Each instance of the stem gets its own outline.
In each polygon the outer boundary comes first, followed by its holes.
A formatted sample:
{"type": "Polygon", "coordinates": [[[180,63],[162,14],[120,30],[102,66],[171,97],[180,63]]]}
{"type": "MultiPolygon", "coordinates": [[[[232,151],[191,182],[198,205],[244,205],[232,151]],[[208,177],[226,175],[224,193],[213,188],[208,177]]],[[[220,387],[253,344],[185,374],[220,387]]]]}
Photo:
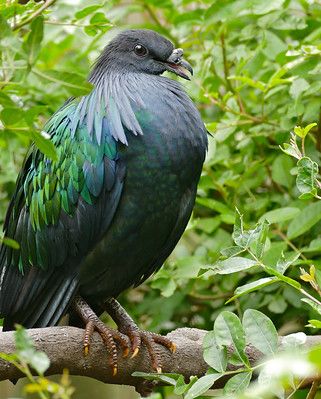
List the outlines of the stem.
{"type": "Polygon", "coordinates": [[[13,32],[14,31],[19,29],[30,22],[38,16],[46,9],[55,3],[56,0],[46,0],[41,7],[40,7],[32,14],[27,18],[19,23],[14,25],[12,28],[13,32]]]}
{"type": "Polygon", "coordinates": [[[228,88],[231,92],[235,93],[235,91],[232,85],[230,80],[228,79],[229,75],[229,69],[227,61],[226,51],[225,40],[225,36],[223,32],[220,36],[221,46],[222,50],[223,64],[225,81],[228,88]]]}
{"type": "Polygon", "coordinates": [[[229,112],[235,115],[237,115],[243,117],[256,124],[260,124],[262,123],[273,126],[278,126],[278,124],[265,119],[266,118],[261,118],[253,116],[245,112],[241,111],[236,111],[231,108],[225,104],[212,97],[206,90],[204,87],[201,87],[205,94],[204,95],[212,104],[218,106],[221,110],[225,112],[229,112]]]}
{"type": "Polygon", "coordinates": [[[277,229],[275,229],[274,232],[279,235],[286,244],[293,249],[296,253],[300,254],[300,256],[303,260],[307,261],[308,260],[300,251],[287,237],[281,230],[277,229]]]}
{"type": "Polygon", "coordinates": [[[301,151],[303,156],[305,156],[305,137],[302,137],[301,144],[301,151]]]}
{"type": "MultiPolygon", "coordinates": [[[[93,26],[90,24],[83,24],[68,22],[63,22],[51,20],[47,20],[43,22],[46,24],[57,25],[67,26],[84,27],[93,26]]],[[[104,26],[114,26],[114,24],[110,23],[104,23],[104,26]]]]}
{"type": "MultiPolygon", "coordinates": [[[[305,296],[315,303],[319,306],[321,307],[321,302],[319,301],[314,297],[302,288],[297,288],[293,286],[291,286],[300,292],[305,296]]],[[[253,257],[253,259],[257,261],[260,266],[265,270],[265,266],[266,267],[258,258],[249,248],[248,250],[249,254],[253,257]]]]}
{"type": "Polygon", "coordinates": [[[231,82],[229,79],[229,69],[226,52],[225,37],[224,33],[223,32],[220,36],[221,45],[222,51],[223,62],[224,70],[224,75],[227,87],[230,91],[236,95],[238,104],[240,111],[240,112],[245,113],[245,109],[240,96],[238,92],[237,94],[231,82]]]}
{"type": "Polygon", "coordinates": [[[307,399],[314,399],[318,390],[320,384],[320,380],[314,380],[312,384],[308,394],[306,398],[307,399]]]}
{"type": "Polygon", "coordinates": [[[316,148],[320,153],[321,151],[321,108],[320,106],[319,115],[319,119],[316,134],[316,148]]]}
{"type": "Polygon", "coordinates": [[[318,305],[321,306],[321,302],[319,301],[315,298],[302,288],[298,290],[305,296],[318,305]]]}
{"type": "MultiPolygon", "coordinates": [[[[32,384],[34,384],[38,385],[37,381],[36,380],[31,373],[29,368],[27,364],[26,363],[23,367],[23,372],[32,384]]],[[[40,391],[38,393],[40,398],[43,399],[48,399],[48,397],[44,392],[40,391]]]]}

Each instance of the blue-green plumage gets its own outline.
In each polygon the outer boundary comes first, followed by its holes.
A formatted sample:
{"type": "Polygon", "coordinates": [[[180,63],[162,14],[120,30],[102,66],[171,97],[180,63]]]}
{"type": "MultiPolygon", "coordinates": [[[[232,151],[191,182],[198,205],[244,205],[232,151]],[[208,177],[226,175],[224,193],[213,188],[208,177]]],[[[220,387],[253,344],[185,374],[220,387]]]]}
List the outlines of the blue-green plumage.
{"type": "MultiPolygon", "coordinates": [[[[16,192],[9,207],[5,224],[5,234],[21,243],[18,251],[2,245],[0,255],[0,315],[5,317],[5,328],[10,329],[15,321],[31,328],[56,324],[66,311],[75,294],[80,293],[86,300],[95,305],[133,285],[137,285],[159,268],[175,246],[185,228],[191,213],[207,145],[206,130],[195,107],[180,85],[172,80],[159,76],[162,71],[145,72],[146,65],[127,62],[128,54],[124,50],[131,51],[131,46],[142,40],[142,31],[130,31],[126,45],[115,39],[99,59],[90,79],[94,85],[92,93],[80,99],[71,99],[50,119],[44,128],[57,148],[58,157],[55,161],[50,160],[33,147],[29,151],[17,182],[16,192]],[[116,61],[111,55],[111,48],[120,52],[116,61]]],[[[152,31],[146,35],[158,45],[150,46],[154,61],[161,47],[165,63],[173,49],[172,44],[152,31]]],[[[157,68],[149,62],[148,69],[157,68]]]]}

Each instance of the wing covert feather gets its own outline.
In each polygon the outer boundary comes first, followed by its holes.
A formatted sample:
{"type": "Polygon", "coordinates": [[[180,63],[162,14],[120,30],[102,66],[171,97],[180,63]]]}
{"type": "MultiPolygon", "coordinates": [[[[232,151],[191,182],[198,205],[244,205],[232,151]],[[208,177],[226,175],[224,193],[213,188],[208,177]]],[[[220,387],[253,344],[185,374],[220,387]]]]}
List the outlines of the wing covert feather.
{"type": "Polygon", "coordinates": [[[20,249],[16,250],[4,245],[0,248],[0,315],[8,318],[4,328],[11,329],[14,322],[20,322],[27,327],[48,325],[56,323],[64,312],[76,290],[79,264],[107,230],[116,210],[122,191],[125,168],[117,152],[117,144],[107,129],[108,123],[102,119],[102,135],[106,139],[98,143],[94,135],[90,135],[86,128],[86,118],[71,135],[72,116],[78,104],[72,101],[65,104],[49,121],[45,127],[57,149],[58,156],[55,162],[49,159],[32,146],[27,155],[22,169],[17,179],[16,190],[8,209],[4,226],[5,235],[16,240],[20,245],[20,249]]]}

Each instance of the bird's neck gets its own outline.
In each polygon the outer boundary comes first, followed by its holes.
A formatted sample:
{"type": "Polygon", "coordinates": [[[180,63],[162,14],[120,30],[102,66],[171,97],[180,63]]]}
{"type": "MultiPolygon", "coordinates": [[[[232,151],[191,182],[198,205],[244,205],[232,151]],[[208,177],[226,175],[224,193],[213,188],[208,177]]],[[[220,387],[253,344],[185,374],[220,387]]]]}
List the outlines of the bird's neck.
{"type": "Polygon", "coordinates": [[[142,134],[142,130],[135,114],[134,110],[146,107],[142,98],[142,91],[138,89],[140,85],[141,76],[134,74],[117,73],[109,71],[111,73],[96,73],[91,75],[89,81],[94,84],[94,88],[90,94],[81,98],[74,114],[73,135],[80,124],[86,124],[87,130],[91,137],[96,140],[99,145],[103,139],[103,130],[109,129],[110,133],[115,140],[127,145],[127,139],[126,134],[130,132],[135,135],[142,134]]]}
{"type": "Polygon", "coordinates": [[[155,97],[155,102],[163,95],[165,99],[167,91],[179,91],[185,95],[180,85],[176,82],[170,79],[155,75],[148,75],[141,73],[127,73],[119,71],[109,70],[103,72],[97,69],[96,73],[92,73],[89,80],[95,86],[91,93],[80,100],[73,118],[73,125],[72,133],[75,134],[76,130],[79,125],[86,124],[88,134],[100,144],[103,140],[104,135],[104,131],[109,130],[109,133],[115,140],[127,145],[128,141],[126,135],[130,134],[139,135],[143,134],[142,129],[136,115],[139,112],[151,106],[150,99],[155,97]],[[147,104],[146,98],[149,99],[147,104]]]}

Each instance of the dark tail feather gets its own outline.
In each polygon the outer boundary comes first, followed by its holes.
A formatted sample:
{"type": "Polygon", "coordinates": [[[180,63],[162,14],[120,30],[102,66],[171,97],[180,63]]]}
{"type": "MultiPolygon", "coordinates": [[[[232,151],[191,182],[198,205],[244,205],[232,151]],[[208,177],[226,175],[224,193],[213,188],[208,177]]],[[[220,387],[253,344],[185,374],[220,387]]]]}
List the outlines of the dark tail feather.
{"type": "Polygon", "coordinates": [[[76,275],[66,276],[61,269],[62,274],[58,276],[54,273],[42,284],[37,285],[37,295],[33,295],[33,300],[28,302],[28,306],[22,306],[10,313],[10,316],[5,316],[4,320],[3,331],[7,331],[14,330],[15,323],[23,325],[26,328],[38,328],[56,325],[67,310],[69,305],[73,298],[78,286],[76,275]]]}

